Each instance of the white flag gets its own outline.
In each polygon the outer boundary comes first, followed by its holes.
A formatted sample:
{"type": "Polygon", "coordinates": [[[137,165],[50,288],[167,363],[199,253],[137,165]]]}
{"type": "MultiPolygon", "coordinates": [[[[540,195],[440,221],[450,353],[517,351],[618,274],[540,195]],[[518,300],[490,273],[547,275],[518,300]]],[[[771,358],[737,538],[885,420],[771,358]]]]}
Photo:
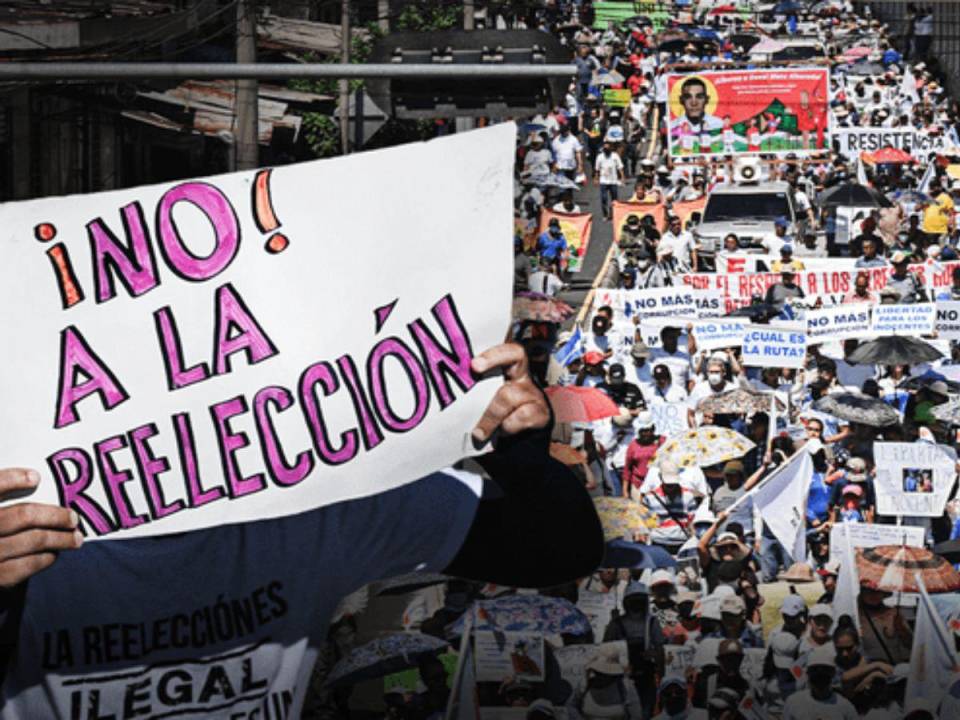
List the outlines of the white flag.
{"type": "Polygon", "coordinates": [[[932,162],[927,164],[927,168],[918,185],[917,190],[922,193],[928,193],[929,187],[935,176],[935,163],[932,162]]]}
{"type": "Polygon", "coordinates": [[[954,648],[952,636],[947,630],[920,578],[917,574],[917,580],[920,591],[917,608],[916,622],[905,697],[905,707],[909,707],[912,698],[925,698],[938,703],[949,686],[957,679],[958,665],[958,657],[954,648]]]}
{"type": "Polygon", "coordinates": [[[862,158],[858,158],[857,163],[857,182],[861,185],[866,186],[870,185],[865,171],[864,163],[862,158]]]}
{"type": "Polygon", "coordinates": [[[840,558],[840,565],[836,588],[833,601],[834,615],[835,620],[834,627],[838,624],[841,615],[849,615],[856,626],[858,633],[861,633],[858,604],[859,592],[859,578],[853,549],[850,541],[847,523],[843,523],[843,550],[840,558]]]}
{"type": "Polygon", "coordinates": [[[794,558],[801,559],[806,556],[805,519],[808,493],[813,473],[813,463],[809,452],[800,451],[773,473],[762,483],[750,493],[755,507],[759,509],[765,524],[783,546],[794,558]]]}
{"type": "Polygon", "coordinates": [[[913,103],[918,103],[920,100],[917,88],[916,78],[908,68],[903,75],[900,91],[900,95],[908,99],[913,103]]]}

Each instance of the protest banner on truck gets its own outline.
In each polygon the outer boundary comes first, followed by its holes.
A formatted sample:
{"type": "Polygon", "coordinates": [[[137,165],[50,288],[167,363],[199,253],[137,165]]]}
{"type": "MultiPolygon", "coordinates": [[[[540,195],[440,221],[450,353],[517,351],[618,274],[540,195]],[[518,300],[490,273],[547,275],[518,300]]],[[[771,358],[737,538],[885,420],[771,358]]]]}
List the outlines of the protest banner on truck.
{"type": "Polygon", "coordinates": [[[8,464],[47,470],[31,500],[75,509],[87,538],[155,535],[288,515],[389,490],[457,461],[472,447],[468,434],[500,384],[472,377],[470,356],[501,341],[510,313],[509,247],[490,239],[510,236],[515,126],[507,123],[475,132],[355,156],[79,196],[0,204],[2,332],[9,347],[0,384],[7,411],[0,423],[8,464]],[[433,169],[457,157],[458,172],[438,175],[433,169]],[[357,284],[356,267],[377,281],[357,284]],[[394,242],[383,243],[384,228],[390,228],[394,242]],[[404,183],[395,183],[397,167],[404,170],[404,183]]]}
{"type": "MultiPolygon", "coordinates": [[[[882,545],[905,545],[913,547],[924,547],[924,529],[920,527],[904,525],[884,525],[873,523],[850,522],[846,524],[850,542],[852,548],[863,548],[876,547],[882,545]]],[[[844,538],[844,528],[842,524],[831,527],[830,534],[830,549],[831,557],[842,557],[844,538]]]]}
{"type": "Polygon", "coordinates": [[[932,303],[917,303],[898,305],[875,305],[872,310],[871,329],[874,333],[883,334],[918,335],[931,334],[934,330],[936,322],[936,305],[932,303]]]}
{"type": "Polygon", "coordinates": [[[948,340],[960,339],[960,301],[938,301],[936,304],[936,325],[935,327],[938,338],[948,340]]]}
{"type": "Polygon", "coordinates": [[[927,160],[931,152],[937,152],[948,146],[947,136],[942,133],[936,135],[910,127],[902,128],[868,127],[857,127],[855,128],[835,128],[833,135],[838,144],[839,153],[850,158],[857,158],[863,152],[872,153],[885,148],[893,148],[907,151],[919,160],[927,160]]]}
{"type": "Polygon", "coordinates": [[[956,475],[956,452],[948,446],[929,443],[899,443],[875,442],[873,446],[876,469],[875,485],[877,502],[877,512],[884,515],[917,516],[935,517],[942,514],[956,475]]]}
{"type": "MultiPolygon", "coordinates": [[[[742,273],[771,272],[774,263],[781,260],[781,255],[758,254],[743,252],[722,252],[717,255],[717,272],[742,273]]],[[[796,259],[802,263],[804,271],[854,270],[857,258],[848,258],[826,257],[821,258],[804,257],[796,259]]]]}
{"type": "Polygon", "coordinates": [[[592,213],[566,213],[558,212],[544,208],[540,214],[540,221],[537,235],[547,231],[551,219],[556,218],[559,222],[561,230],[567,241],[569,253],[567,269],[570,272],[579,272],[588,249],[592,230],[592,213]]]}
{"type": "Polygon", "coordinates": [[[802,332],[776,328],[768,326],[749,326],[744,334],[742,348],[742,362],[745,366],[758,367],[774,367],[799,368],[803,367],[806,351],[806,335],[802,332]]]}
{"type": "Polygon", "coordinates": [[[829,148],[828,73],[827,68],[790,68],[710,71],[667,75],[669,150],[671,157],[679,157],[767,153],[774,154],[809,154],[829,148]]]}
{"type": "Polygon", "coordinates": [[[807,340],[809,344],[852,338],[862,338],[871,334],[871,305],[864,303],[844,304],[839,306],[817,310],[807,310],[804,317],[807,327],[807,340]]]}

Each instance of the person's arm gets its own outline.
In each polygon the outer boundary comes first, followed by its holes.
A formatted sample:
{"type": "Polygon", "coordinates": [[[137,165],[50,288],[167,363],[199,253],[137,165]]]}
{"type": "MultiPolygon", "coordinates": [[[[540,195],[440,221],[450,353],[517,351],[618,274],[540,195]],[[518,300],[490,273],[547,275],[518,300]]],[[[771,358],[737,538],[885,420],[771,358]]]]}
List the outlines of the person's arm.
{"type": "Polygon", "coordinates": [[[717,516],[714,523],[709,527],[699,541],[697,547],[699,561],[702,570],[705,570],[709,565],[712,559],[709,553],[709,547],[712,540],[721,524],[727,519],[728,515],[727,511],[721,511],[717,516]]]}
{"type": "Polygon", "coordinates": [[[693,329],[693,323],[688,323],[686,327],[687,335],[687,343],[688,353],[692,359],[697,354],[697,345],[693,329]]]}
{"type": "Polygon", "coordinates": [[[769,467],[769,462],[763,461],[757,469],[745,482],[743,487],[745,492],[748,492],[755,487],[764,476],[767,468],[769,467]]]}
{"type": "Polygon", "coordinates": [[[634,467],[637,463],[636,454],[633,449],[633,442],[627,449],[625,460],[625,464],[622,475],[622,496],[626,498],[631,497],[631,481],[634,467]]]}
{"type": "Polygon", "coordinates": [[[472,370],[479,375],[502,367],[507,381],[497,392],[473,432],[475,441],[484,442],[499,431],[493,451],[476,458],[500,489],[498,496],[482,498],[463,545],[445,570],[446,574],[511,586],[542,587],[554,585],[591,574],[601,562],[604,548],[603,532],[591,498],[570,470],[549,456],[552,415],[546,398],[530,377],[525,352],[519,344],[504,344],[491,349],[473,359],[472,370]],[[556,527],[564,527],[564,533],[556,533],[556,527]]]}

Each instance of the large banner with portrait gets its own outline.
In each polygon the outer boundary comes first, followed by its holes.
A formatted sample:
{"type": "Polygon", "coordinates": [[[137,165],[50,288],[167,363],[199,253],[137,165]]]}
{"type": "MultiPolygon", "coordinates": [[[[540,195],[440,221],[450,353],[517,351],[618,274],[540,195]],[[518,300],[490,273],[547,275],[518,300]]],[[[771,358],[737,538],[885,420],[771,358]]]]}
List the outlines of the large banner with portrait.
{"type": "Polygon", "coordinates": [[[829,72],[825,67],[733,71],[712,71],[697,73],[671,74],[667,79],[669,93],[668,116],[670,156],[679,157],[765,153],[776,154],[810,154],[830,148],[828,102],[829,72]]]}

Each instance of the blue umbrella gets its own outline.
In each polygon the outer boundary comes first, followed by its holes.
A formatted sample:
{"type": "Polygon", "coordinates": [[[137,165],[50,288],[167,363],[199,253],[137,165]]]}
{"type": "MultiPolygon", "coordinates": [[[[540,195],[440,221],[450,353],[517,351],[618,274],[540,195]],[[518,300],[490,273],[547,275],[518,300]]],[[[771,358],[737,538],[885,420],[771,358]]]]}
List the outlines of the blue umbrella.
{"type": "Polygon", "coordinates": [[[678,566],[676,560],[662,547],[632,542],[620,539],[606,543],[604,557],[601,567],[607,568],[654,569],[670,568],[678,566]]]}
{"type": "Polygon", "coordinates": [[[693,27],[688,32],[693,36],[700,39],[707,40],[720,43],[722,39],[718,33],[712,29],[699,27],[693,27]]]}
{"type": "Polygon", "coordinates": [[[930,196],[917,190],[907,189],[899,190],[892,193],[888,193],[887,197],[897,202],[903,203],[924,204],[931,204],[935,201],[930,196]]]}
{"type": "Polygon", "coordinates": [[[800,3],[793,0],[783,0],[775,5],[773,9],[773,13],[779,15],[800,13],[804,11],[804,6],[800,3]]]}
{"type": "Polygon", "coordinates": [[[395,633],[375,640],[353,650],[336,664],[325,681],[324,686],[329,687],[354,684],[366,680],[373,679],[414,667],[425,657],[436,655],[448,647],[448,643],[435,637],[418,633],[395,633]]]}
{"type": "Polygon", "coordinates": [[[449,638],[459,637],[463,632],[467,618],[474,612],[476,619],[474,630],[502,632],[528,632],[585,636],[593,632],[589,620],[583,612],[567,600],[537,595],[507,595],[495,599],[478,601],[463,615],[447,629],[446,633],[449,638]]]}

